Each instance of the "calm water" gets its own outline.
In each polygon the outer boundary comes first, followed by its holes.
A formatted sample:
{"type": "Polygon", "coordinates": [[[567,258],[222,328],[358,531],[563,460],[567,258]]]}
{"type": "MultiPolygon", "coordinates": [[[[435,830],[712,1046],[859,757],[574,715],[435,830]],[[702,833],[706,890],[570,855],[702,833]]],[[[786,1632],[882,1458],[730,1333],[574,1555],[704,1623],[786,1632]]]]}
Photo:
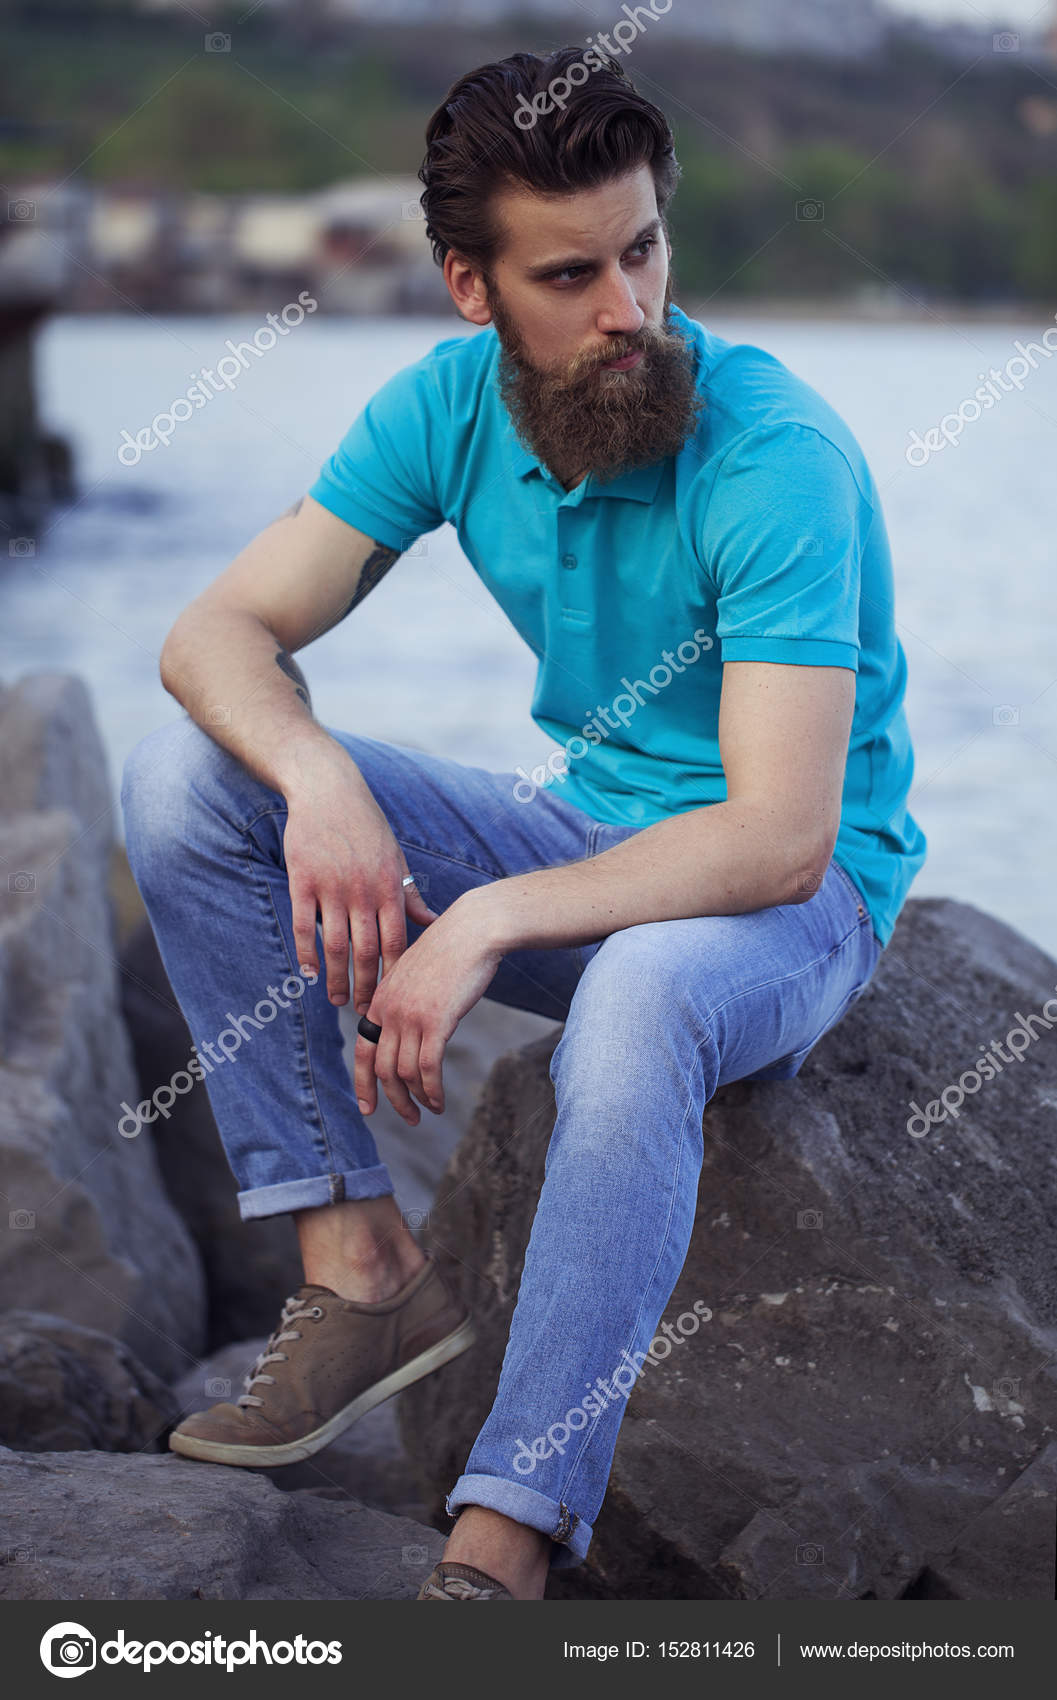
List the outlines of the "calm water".
{"type": "MultiPolygon", "coordinates": [[[[881,489],[895,559],[899,632],[909,664],[908,710],[917,759],[911,806],[930,840],[930,858],[912,894],[948,894],[992,911],[1057,955],[1053,847],[1057,834],[1057,644],[1055,640],[1057,357],[1037,359],[1040,368],[925,465],[912,469],[904,457],[911,429],[924,433],[971,395],[991,366],[1004,373],[1016,340],[1038,339],[1047,324],[833,324],[723,315],[708,318],[720,336],[767,347],[823,393],[858,434],[881,489]]],[[[225,339],[253,335],[259,319],[77,319],[50,323],[40,343],[43,416],[73,440],[82,498],[55,518],[32,559],[5,559],[0,680],[42,667],[76,671],[92,689],[116,787],[125,754],[144,732],[181,712],[157,682],[157,653],[174,616],[252,537],[305,489],[366,399],[389,374],[461,327],[457,319],[363,322],[310,319],[176,430],[170,444],[123,468],[115,457],[123,428],[134,434],[226,353],[225,339]]],[[[302,654],[318,716],[325,722],[502,768],[543,760],[551,746],[529,719],[535,662],[465,562],[449,527],[429,538],[427,554],[404,558],[353,617],[302,654]]]]}

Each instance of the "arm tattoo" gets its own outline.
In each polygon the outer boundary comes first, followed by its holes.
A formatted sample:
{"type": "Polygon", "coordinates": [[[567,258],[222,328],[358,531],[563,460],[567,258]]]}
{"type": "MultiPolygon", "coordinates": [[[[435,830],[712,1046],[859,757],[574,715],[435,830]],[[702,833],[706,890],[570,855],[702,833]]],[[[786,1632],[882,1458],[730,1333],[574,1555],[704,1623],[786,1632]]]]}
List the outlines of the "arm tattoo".
{"type": "Polygon", "coordinates": [[[399,557],[400,551],[376,543],[374,548],[364,564],[353,596],[339,616],[339,622],[345,618],[369,593],[382,579],[391,566],[399,557]]]}
{"type": "Polygon", "coordinates": [[[286,649],[281,647],[276,653],[275,659],[278,666],[285,675],[293,681],[297,695],[311,711],[311,705],[307,682],[299,666],[286,649]]]}

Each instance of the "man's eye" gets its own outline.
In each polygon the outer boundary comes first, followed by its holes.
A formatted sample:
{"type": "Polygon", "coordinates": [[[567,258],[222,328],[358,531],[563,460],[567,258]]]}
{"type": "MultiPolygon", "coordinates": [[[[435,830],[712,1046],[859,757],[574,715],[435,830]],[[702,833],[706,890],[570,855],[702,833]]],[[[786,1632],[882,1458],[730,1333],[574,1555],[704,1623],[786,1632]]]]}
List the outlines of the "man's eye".
{"type": "MultiPolygon", "coordinates": [[[[565,268],[560,271],[549,274],[548,282],[574,282],[591,268],[584,266],[574,266],[565,268]]],[[[629,255],[634,255],[643,260],[647,260],[651,250],[657,246],[657,238],[651,236],[644,239],[627,251],[629,255]]]]}

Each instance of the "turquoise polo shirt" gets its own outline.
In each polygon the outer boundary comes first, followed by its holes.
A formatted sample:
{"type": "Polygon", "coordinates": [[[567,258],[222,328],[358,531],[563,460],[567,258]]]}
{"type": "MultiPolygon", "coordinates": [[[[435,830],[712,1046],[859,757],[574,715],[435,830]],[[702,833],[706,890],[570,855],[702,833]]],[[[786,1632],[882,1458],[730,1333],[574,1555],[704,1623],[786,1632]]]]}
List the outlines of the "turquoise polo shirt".
{"type": "Polygon", "coordinates": [[[641,827],[727,798],[717,733],[723,662],[730,660],[848,668],[856,673],[856,694],[835,856],[862,895],[883,946],[927,850],[923,832],[906,808],[914,760],[904,709],[906,660],[894,628],[892,563],[879,496],[861,450],[849,429],[822,397],[765,350],[719,338],[672,306],[672,324],[691,338],[704,405],[695,433],[678,454],[603,484],[592,475],[567,492],[519,439],[495,385],[500,348],[494,328],[446,340],[387,381],[358,416],[309,491],[316,501],[381,544],[403,551],[418,537],[450,521],[473,568],[538,660],[531,716],[559,747],[547,763],[516,778],[524,801],[542,786],[558,792],[598,821],[641,827]]]}

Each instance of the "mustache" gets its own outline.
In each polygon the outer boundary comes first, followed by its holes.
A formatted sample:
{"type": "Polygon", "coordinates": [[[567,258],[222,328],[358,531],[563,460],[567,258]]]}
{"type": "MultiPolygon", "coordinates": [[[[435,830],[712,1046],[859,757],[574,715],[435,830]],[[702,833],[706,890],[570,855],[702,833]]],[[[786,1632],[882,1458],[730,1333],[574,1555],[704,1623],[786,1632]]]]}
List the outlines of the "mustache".
{"type": "Polygon", "coordinates": [[[647,357],[652,350],[670,349],[674,340],[671,333],[659,327],[644,326],[639,332],[629,336],[615,336],[602,349],[586,351],[574,357],[567,369],[567,378],[572,381],[579,380],[599,371],[609,363],[622,359],[633,353],[640,353],[647,357]]]}

